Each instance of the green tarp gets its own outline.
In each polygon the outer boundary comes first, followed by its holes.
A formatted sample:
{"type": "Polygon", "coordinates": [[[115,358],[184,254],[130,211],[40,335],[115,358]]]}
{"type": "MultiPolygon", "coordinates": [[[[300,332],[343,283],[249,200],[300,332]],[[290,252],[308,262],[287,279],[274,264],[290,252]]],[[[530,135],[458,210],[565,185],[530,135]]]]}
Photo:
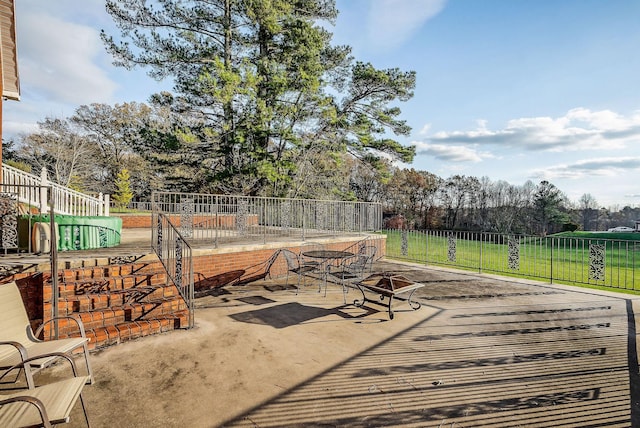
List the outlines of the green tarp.
{"type": "MultiPolygon", "coordinates": [[[[91,249],[113,247],[120,244],[120,240],[122,225],[122,219],[118,217],[56,215],[55,220],[57,227],[58,251],[66,251],[91,249]]],[[[31,216],[31,224],[38,222],[49,224],[49,215],[31,216]]]]}

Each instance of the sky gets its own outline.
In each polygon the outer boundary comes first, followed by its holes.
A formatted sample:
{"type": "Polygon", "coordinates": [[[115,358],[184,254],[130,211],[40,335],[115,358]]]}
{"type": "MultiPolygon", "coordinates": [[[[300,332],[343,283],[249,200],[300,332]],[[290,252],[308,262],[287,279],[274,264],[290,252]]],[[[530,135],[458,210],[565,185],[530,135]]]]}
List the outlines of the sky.
{"type": "MultiPolygon", "coordinates": [[[[431,172],[445,179],[458,174],[521,185],[530,180],[535,184],[547,179],[577,205],[582,195],[591,194],[603,208],[640,207],[640,10],[640,0],[335,0],[340,13],[332,32],[334,44],[352,46],[354,58],[380,67],[416,71],[417,81],[413,99],[398,105],[413,132],[397,138],[403,145],[416,145],[416,158],[408,167],[431,172]]],[[[144,68],[130,71],[114,66],[99,37],[100,29],[118,35],[102,0],[18,0],[16,4],[21,101],[6,101],[3,108],[3,138],[37,130],[37,122],[49,117],[65,118],[72,115],[79,105],[94,103],[146,102],[151,94],[171,88],[170,82],[158,82],[147,76],[144,68]]]]}

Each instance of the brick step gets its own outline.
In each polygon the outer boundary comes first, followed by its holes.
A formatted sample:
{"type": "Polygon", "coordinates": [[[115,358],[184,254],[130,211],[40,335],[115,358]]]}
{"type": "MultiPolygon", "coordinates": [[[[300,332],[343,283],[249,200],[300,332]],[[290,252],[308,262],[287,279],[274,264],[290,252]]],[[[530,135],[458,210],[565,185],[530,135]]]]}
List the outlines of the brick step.
{"type": "MultiPolygon", "coordinates": [[[[65,269],[59,276],[58,289],[58,313],[62,316],[66,315],[76,317],[82,320],[87,336],[91,339],[90,348],[95,349],[128,340],[179,328],[188,328],[189,312],[184,301],[175,286],[169,284],[166,272],[155,264],[133,262],[129,264],[121,264],[105,266],[90,266],[65,269]]],[[[58,329],[61,338],[78,335],[77,325],[71,320],[59,320],[58,329]]],[[[51,310],[51,296],[44,295],[43,299],[45,303],[45,310],[51,310]]]]}
{"type": "Polygon", "coordinates": [[[148,263],[132,263],[128,264],[105,265],[99,266],[91,266],[67,268],[60,274],[60,281],[73,280],[77,280],[115,276],[123,275],[140,274],[153,273],[157,270],[150,268],[148,263]]]}
{"type": "Polygon", "coordinates": [[[94,294],[106,291],[123,290],[131,288],[136,288],[140,286],[151,286],[162,287],[166,282],[166,274],[163,272],[151,272],[149,273],[134,274],[100,278],[65,280],[58,285],[59,295],[63,297],[86,294],[94,294]]]}
{"type": "Polygon", "coordinates": [[[79,316],[84,324],[86,330],[101,327],[112,325],[127,321],[134,321],[156,317],[163,315],[168,315],[186,308],[184,300],[180,297],[172,297],[168,298],[160,298],[151,300],[144,302],[131,302],[117,306],[99,309],[95,309],[85,312],[74,313],[74,315],[79,316]]]}
{"type": "Polygon", "coordinates": [[[123,322],[105,327],[97,327],[86,332],[89,339],[89,349],[92,350],[102,348],[138,338],[166,332],[181,328],[188,328],[188,311],[182,310],[170,315],[165,315],[143,320],[123,322]]]}
{"type": "Polygon", "coordinates": [[[173,286],[161,286],[152,285],[124,289],[110,290],[105,290],[99,293],[90,293],[86,294],[65,296],[61,297],[58,305],[59,313],[67,315],[120,306],[131,303],[142,303],[162,299],[174,298],[179,296],[178,290],[173,286]]]}

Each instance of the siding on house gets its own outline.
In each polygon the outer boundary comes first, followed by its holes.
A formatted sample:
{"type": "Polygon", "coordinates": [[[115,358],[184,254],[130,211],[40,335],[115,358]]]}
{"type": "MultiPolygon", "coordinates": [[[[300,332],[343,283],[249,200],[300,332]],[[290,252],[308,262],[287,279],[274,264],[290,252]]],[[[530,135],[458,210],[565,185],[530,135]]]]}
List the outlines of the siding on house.
{"type": "Polygon", "coordinates": [[[15,11],[14,0],[0,0],[0,60],[1,64],[0,71],[2,74],[2,96],[14,100],[20,100],[20,94],[16,40],[15,11]]]}

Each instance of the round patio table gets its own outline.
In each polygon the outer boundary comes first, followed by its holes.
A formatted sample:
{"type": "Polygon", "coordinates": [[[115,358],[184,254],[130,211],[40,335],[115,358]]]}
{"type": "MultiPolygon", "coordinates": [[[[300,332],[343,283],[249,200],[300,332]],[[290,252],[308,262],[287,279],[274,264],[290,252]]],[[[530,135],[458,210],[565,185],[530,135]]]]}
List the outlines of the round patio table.
{"type": "Polygon", "coordinates": [[[353,256],[355,254],[347,251],[329,250],[314,250],[312,251],[303,252],[303,255],[306,257],[322,259],[341,259],[353,256]]]}

